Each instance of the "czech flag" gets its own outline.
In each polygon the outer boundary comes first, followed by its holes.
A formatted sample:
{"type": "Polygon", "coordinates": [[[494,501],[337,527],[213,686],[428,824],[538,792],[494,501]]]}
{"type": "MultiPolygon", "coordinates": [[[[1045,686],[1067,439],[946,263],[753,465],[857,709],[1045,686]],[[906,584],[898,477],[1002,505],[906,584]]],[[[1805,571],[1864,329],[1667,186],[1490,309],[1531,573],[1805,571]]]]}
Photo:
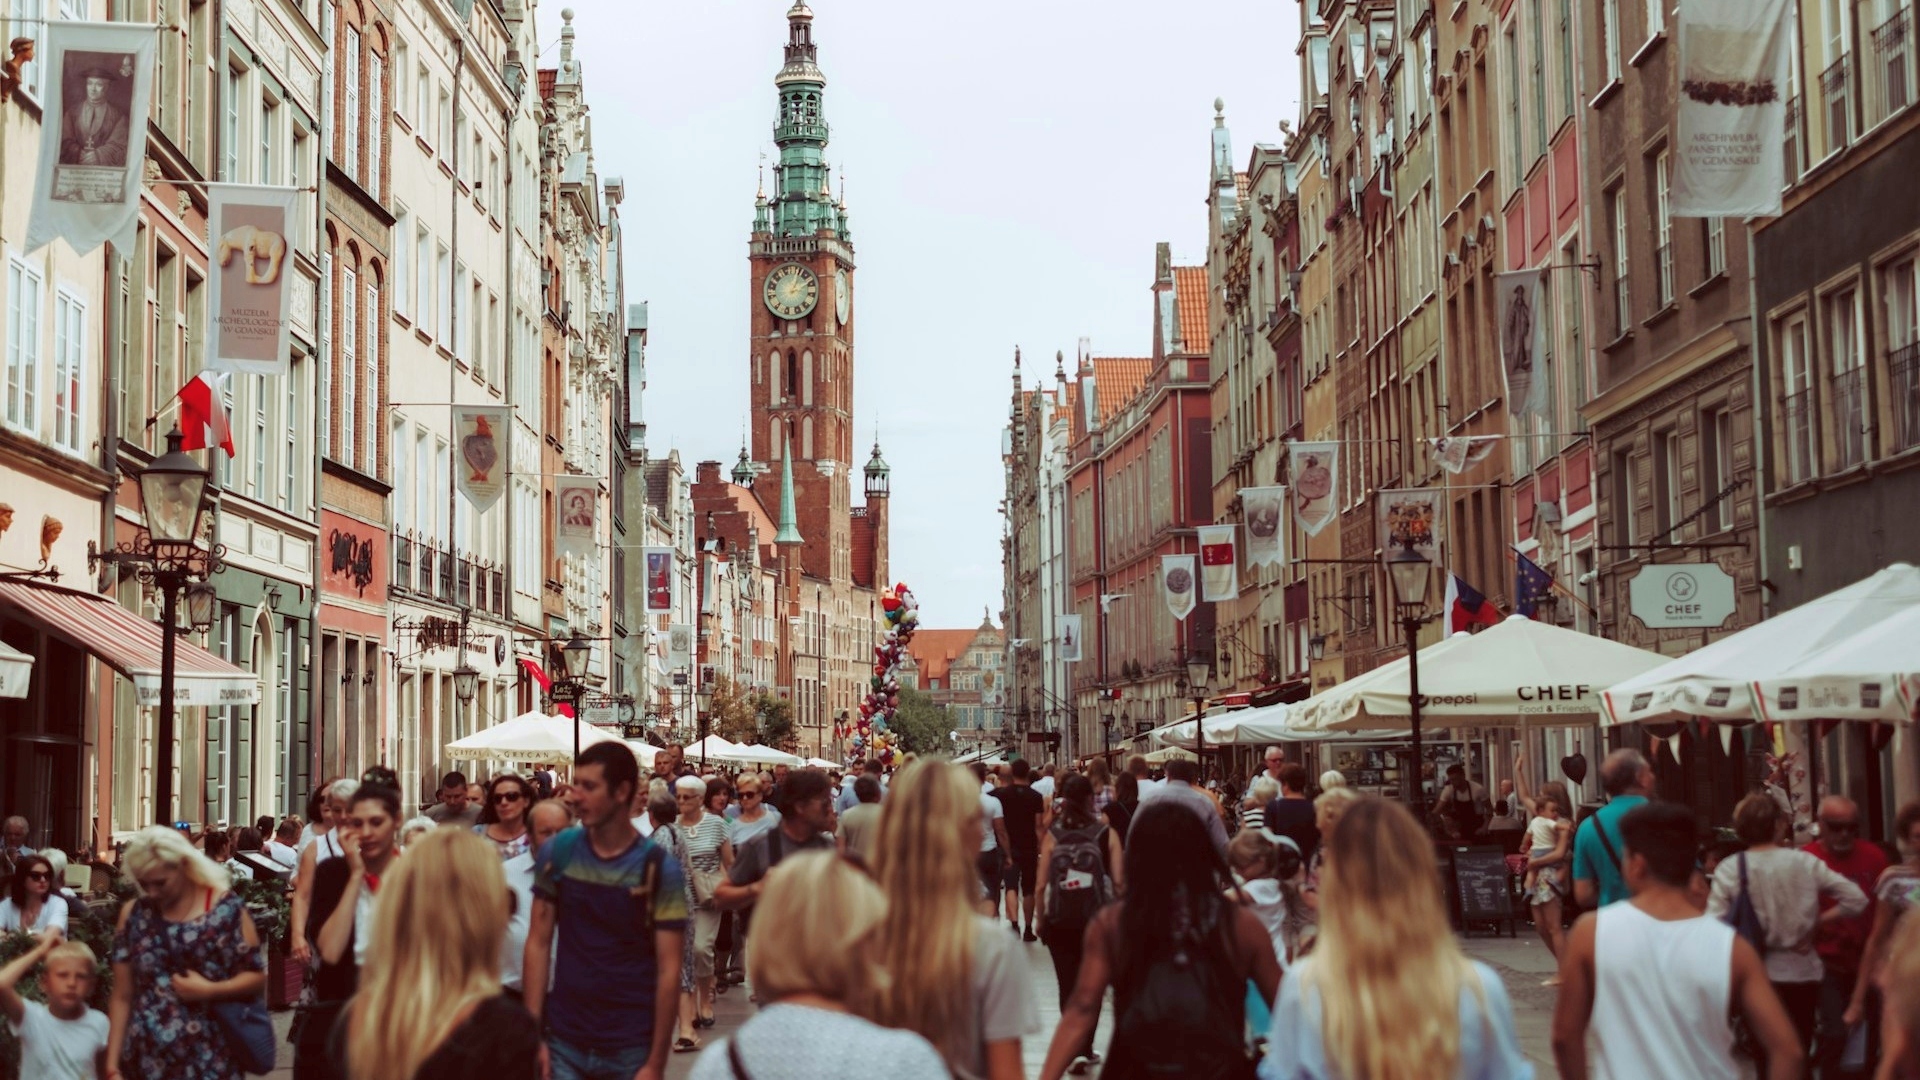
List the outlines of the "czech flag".
{"type": "Polygon", "coordinates": [[[1456,575],[1449,574],[1445,598],[1445,606],[1449,634],[1466,631],[1475,624],[1494,626],[1501,620],[1501,615],[1497,608],[1475,589],[1456,575]]]}

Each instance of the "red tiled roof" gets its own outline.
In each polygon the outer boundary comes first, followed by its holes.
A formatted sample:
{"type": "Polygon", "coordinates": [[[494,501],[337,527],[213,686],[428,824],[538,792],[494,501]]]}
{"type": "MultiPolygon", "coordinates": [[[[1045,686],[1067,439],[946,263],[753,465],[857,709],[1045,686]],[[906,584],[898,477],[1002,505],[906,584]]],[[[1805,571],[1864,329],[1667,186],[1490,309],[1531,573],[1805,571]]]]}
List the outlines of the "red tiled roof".
{"type": "Polygon", "coordinates": [[[1248,172],[1241,171],[1235,173],[1237,201],[1244,206],[1248,198],[1250,191],[1250,176],[1248,172]]]}
{"type": "Polygon", "coordinates": [[[558,68],[538,69],[537,76],[539,100],[549,100],[553,95],[558,73],[558,68]]]}
{"type": "Polygon", "coordinates": [[[1093,358],[1096,392],[1096,405],[1099,418],[1103,420],[1112,415],[1136,394],[1148,379],[1152,368],[1152,358],[1093,358]]]}
{"type": "Polygon", "coordinates": [[[949,670],[952,663],[961,657],[978,632],[977,628],[937,630],[917,629],[908,648],[918,667],[919,688],[925,692],[937,679],[945,690],[949,679],[949,670]]]}
{"type": "Polygon", "coordinates": [[[1186,353],[1203,354],[1210,352],[1210,333],[1208,315],[1208,275],[1205,267],[1190,267],[1174,266],[1178,336],[1186,353]]]}

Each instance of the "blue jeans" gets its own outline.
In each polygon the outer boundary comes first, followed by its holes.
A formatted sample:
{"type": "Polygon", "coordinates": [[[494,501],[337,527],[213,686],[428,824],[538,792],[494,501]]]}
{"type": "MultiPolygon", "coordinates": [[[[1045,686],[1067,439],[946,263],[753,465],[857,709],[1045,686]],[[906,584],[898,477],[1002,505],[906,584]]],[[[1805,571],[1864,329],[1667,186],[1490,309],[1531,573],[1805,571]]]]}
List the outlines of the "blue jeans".
{"type": "Polygon", "coordinates": [[[650,1047],[646,1045],[606,1051],[577,1047],[558,1039],[548,1039],[552,1080],[631,1080],[648,1061],[650,1047]]]}

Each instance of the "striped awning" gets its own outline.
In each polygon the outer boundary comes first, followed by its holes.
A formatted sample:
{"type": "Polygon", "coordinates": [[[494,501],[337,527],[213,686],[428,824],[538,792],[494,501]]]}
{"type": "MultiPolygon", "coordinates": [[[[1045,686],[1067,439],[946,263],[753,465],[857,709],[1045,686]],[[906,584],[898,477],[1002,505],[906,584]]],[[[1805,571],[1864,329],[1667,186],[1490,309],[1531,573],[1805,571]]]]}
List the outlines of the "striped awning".
{"type": "Polygon", "coordinates": [[[0,698],[23,698],[27,695],[34,658],[0,641],[0,698]]]}
{"type": "MultiPolygon", "coordinates": [[[[0,606],[89,652],[134,682],[137,702],[145,707],[159,703],[163,636],[159,626],[115,604],[107,597],[67,589],[20,582],[0,582],[0,606]]],[[[186,706],[248,705],[259,702],[261,694],[258,678],[181,637],[175,641],[175,705],[186,706]]]]}

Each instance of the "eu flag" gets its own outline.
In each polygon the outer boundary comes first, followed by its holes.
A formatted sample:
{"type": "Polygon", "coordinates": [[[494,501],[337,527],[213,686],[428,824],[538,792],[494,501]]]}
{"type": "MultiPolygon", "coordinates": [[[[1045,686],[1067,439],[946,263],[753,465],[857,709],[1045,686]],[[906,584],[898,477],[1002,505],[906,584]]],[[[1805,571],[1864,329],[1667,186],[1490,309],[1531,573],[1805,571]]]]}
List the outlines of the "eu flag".
{"type": "Polygon", "coordinates": [[[1516,552],[1517,564],[1515,594],[1515,612],[1530,619],[1535,617],[1540,602],[1549,598],[1553,587],[1553,576],[1524,555],[1516,552]]]}

